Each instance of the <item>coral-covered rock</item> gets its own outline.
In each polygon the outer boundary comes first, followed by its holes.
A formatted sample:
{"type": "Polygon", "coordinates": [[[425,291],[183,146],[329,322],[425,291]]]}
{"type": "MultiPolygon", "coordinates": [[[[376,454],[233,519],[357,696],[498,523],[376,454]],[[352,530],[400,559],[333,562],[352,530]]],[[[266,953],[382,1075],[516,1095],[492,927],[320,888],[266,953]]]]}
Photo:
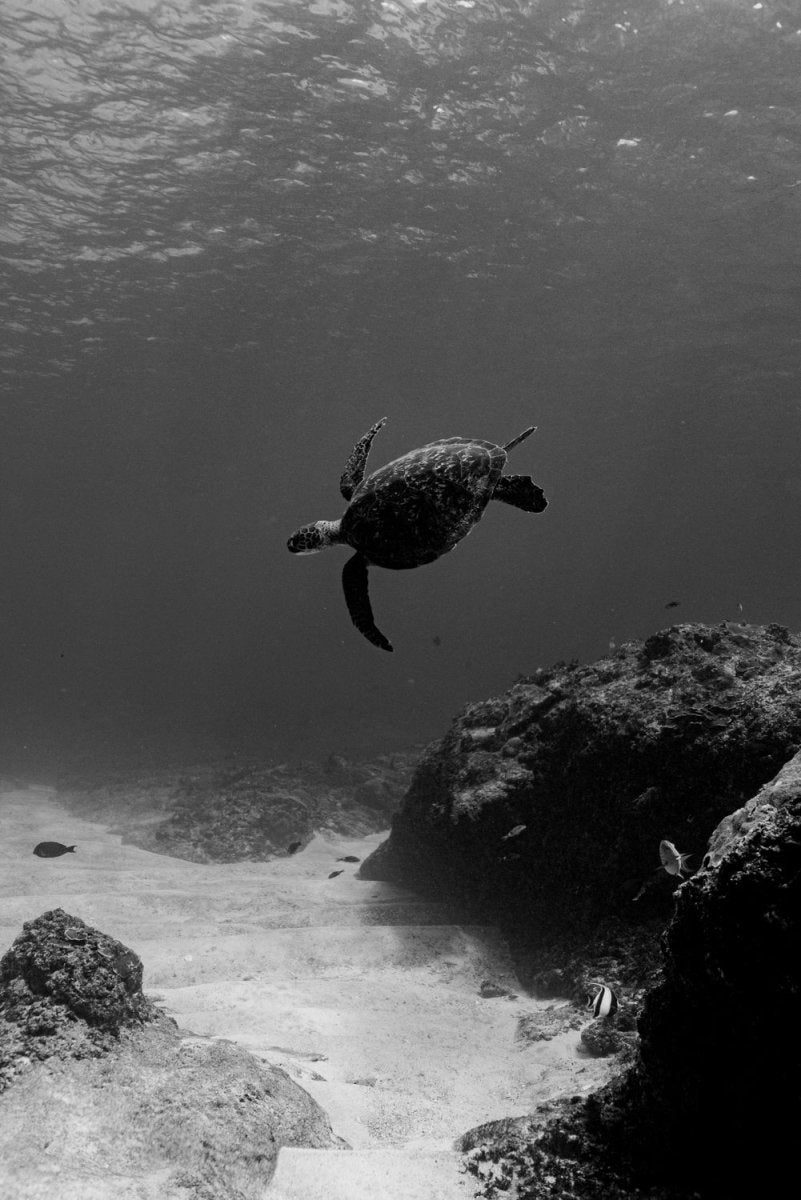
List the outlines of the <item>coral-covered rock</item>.
{"type": "Polygon", "coordinates": [[[30,996],[64,1006],[75,1017],[81,1018],[91,1025],[114,1032],[123,1026],[137,1023],[154,1014],[142,991],[142,962],[132,950],[60,909],[54,909],[23,925],[23,930],[0,961],[0,985],[18,995],[20,982],[30,996]]]}
{"type": "Polygon", "coordinates": [[[58,908],[24,924],[23,930],[0,961],[0,1087],[15,1075],[20,1064],[52,1057],[82,1057],[98,1054],[112,1043],[121,1030],[153,1019],[158,1012],[142,993],[142,962],[131,949],[58,908]]]}
{"type": "Polygon", "coordinates": [[[641,1189],[607,1158],[588,1121],[585,1103],[578,1096],[566,1101],[540,1104],[532,1115],[489,1122],[468,1132],[458,1140],[457,1147],[465,1153],[465,1168],[475,1179],[475,1195],[489,1200],[502,1200],[512,1195],[519,1200],[680,1200],[689,1200],[692,1194],[683,1189],[677,1193],[667,1188],[641,1189]]]}
{"type": "Polygon", "coordinates": [[[659,868],[659,841],[669,839],[698,866],[715,825],[749,798],[801,745],[801,639],[779,626],[685,624],[671,627],[589,666],[561,665],[521,680],[504,696],[466,707],[441,741],[430,747],[419,762],[401,810],[394,816],[391,836],[360,868],[362,878],[388,878],[464,901],[484,918],[495,918],[534,951],[534,970],[564,969],[566,946],[609,937],[614,926],[651,926],[653,947],[671,911],[677,879],[659,868]]]}

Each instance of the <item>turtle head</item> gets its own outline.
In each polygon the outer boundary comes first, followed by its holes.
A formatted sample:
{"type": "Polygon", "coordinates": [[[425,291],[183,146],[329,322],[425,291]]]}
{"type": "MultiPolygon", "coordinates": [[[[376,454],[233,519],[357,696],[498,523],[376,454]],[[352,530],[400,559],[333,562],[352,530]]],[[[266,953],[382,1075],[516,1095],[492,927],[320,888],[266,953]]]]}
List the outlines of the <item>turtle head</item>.
{"type": "Polygon", "coordinates": [[[292,554],[312,554],[339,541],[339,521],[324,521],[324,520],[302,526],[287,540],[287,547],[292,554]]]}

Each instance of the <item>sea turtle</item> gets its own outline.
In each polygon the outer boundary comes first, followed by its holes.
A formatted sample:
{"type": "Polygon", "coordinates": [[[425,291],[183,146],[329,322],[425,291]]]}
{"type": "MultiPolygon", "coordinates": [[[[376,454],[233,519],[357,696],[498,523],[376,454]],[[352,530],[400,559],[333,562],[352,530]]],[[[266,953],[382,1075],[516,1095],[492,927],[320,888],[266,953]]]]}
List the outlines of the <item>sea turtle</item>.
{"type": "Polygon", "coordinates": [[[357,552],[345,564],[342,580],[346,602],[353,624],[371,643],[389,652],[394,648],[375,625],[368,593],[368,568],[370,564],[390,569],[410,569],[431,562],[449,551],[478,523],[490,499],[500,500],[528,512],[539,513],[548,505],[542,491],[529,476],[501,475],[509,451],[537,429],[531,426],[504,446],[475,438],[454,437],[432,442],[393,461],[364,479],[365,465],[373,438],[386,421],[383,417],[356,443],[340,480],[340,490],[349,505],[341,519],[320,521],[302,526],[288,540],[288,549],[295,554],[312,553],[330,545],[347,544],[357,552]]]}

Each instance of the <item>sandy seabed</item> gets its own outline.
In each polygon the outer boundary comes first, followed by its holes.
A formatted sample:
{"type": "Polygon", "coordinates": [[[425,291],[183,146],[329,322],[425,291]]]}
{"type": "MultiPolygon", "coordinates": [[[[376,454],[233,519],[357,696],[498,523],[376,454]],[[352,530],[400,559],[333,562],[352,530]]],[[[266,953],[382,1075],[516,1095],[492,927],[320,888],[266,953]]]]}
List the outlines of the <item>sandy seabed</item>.
{"type": "Polygon", "coordinates": [[[426,1156],[436,1157],[446,1182],[428,1186],[429,1199],[473,1194],[450,1149],[453,1139],[480,1122],[530,1112],[540,1101],[590,1091],[611,1076],[613,1064],[583,1055],[575,1029],[532,1044],[515,1039],[519,1017],[550,1005],[520,994],[506,944],[495,928],[454,923],[447,909],[392,884],[357,879],[358,864],[337,861],[347,854],[363,859],[387,836],[384,832],[353,840],[319,835],[298,854],[264,863],[204,865],[139,850],[98,823],[71,817],[52,789],[34,787],[0,793],[0,952],[6,950],[26,922],[57,906],[132,947],[144,962],[144,988],[191,1038],[231,1039],[262,1060],[284,1068],[328,1112],[334,1130],[353,1151],[283,1151],[268,1196],[279,1198],[351,1195],[410,1200],[426,1193],[414,1181],[415,1167],[425,1175],[426,1156]],[[77,853],[43,861],[31,854],[40,839],[77,844],[77,853]],[[479,991],[484,980],[518,995],[483,998],[479,991]],[[399,1171],[392,1156],[401,1156],[410,1170],[399,1171]]]}

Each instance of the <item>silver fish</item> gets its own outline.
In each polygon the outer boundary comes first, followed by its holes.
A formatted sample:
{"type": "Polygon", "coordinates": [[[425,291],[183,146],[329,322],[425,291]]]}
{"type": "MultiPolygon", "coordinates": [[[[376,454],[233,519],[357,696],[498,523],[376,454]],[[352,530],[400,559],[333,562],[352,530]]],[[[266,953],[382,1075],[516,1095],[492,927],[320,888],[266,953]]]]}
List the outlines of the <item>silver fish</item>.
{"type": "Polygon", "coordinates": [[[503,840],[508,840],[518,836],[528,827],[524,824],[519,824],[513,828],[500,839],[503,840]]]}
{"type": "Polygon", "coordinates": [[[659,854],[662,867],[670,875],[682,877],[682,872],[686,869],[686,861],[690,858],[691,854],[679,852],[673,843],[663,839],[659,845],[659,854]]]}

